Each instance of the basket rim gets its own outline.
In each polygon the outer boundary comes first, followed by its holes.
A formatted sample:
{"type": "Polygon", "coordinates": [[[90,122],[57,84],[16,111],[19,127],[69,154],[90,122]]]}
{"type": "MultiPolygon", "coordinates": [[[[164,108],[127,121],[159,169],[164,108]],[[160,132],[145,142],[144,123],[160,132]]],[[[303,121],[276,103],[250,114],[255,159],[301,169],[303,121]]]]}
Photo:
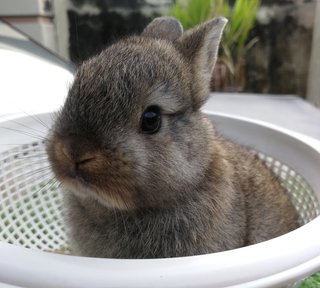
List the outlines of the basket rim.
{"type": "Polygon", "coordinates": [[[253,124],[265,129],[269,129],[283,134],[287,136],[295,139],[295,140],[303,142],[306,145],[310,147],[320,153],[320,139],[306,135],[303,134],[287,128],[282,127],[279,125],[274,124],[263,120],[259,120],[254,118],[235,115],[228,113],[217,112],[212,110],[204,109],[201,111],[207,116],[211,116],[215,118],[228,118],[237,121],[245,122],[248,123],[253,124]]]}
{"type": "Polygon", "coordinates": [[[0,282],[15,285],[23,284],[28,287],[66,287],[66,283],[71,287],[170,287],[175,284],[181,287],[260,287],[259,283],[265,287],[274,287],[275,283],[283,283],[302,278],[316,271],[320,266],[320,248],[319,241],[313,232],[319,230],[320,224],[320,216],[307,224],[291,232],[276,238],[257,244],[237,249],[204,255],[157,259],[118,259],[96,258],[62,255],[36,250],[29,249],[11,244],[0,242],[0,282]],[[225,275],[233,275],[232,280],[225,275]],[[309,243],[306,246],[300,243],[309,243]],[[125,270],[126,276],[122,277],[125,270]],[[290,257],[290,261],[284,261],[290,257]]]}

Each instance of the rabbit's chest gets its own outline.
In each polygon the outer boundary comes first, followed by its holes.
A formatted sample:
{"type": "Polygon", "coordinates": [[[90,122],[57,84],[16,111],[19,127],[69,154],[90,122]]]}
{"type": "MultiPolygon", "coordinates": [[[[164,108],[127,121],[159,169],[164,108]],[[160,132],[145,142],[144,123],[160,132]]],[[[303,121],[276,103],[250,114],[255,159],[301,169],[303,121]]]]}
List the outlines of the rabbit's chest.
{"type": "Polygon", "coordinates": [[[88,255],[97,257],[116,258],[149,258],[176,257],[190,255],[197,255],[221,251],[243,246],[242,237],[233,237],[242,233],[238,227],[219,227],[214,225],[214,219],[211,221],[204,221],[205,216],[200,213],[175,213],[172,211],[158,212],[151,211],[135,213],[118,213],[114,211],[108,211],[101,220],[101,214],[95,214],[100,216],[94,220],[91,216],[82,213],[81,218],[79,210],[79,214],[75,213],[70,214],[71,234],[72,243],[76,253],[82,255],[88,255]]]}

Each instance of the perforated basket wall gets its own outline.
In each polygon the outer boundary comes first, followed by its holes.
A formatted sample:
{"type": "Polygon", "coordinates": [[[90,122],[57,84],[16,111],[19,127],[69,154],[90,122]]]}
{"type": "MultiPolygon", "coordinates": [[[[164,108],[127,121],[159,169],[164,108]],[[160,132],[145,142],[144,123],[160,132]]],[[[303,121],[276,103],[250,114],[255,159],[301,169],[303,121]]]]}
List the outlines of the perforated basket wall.
{"type": "MultiPolygon", "coordinates": [[[[63,223],[61,192],[59,188],[59,183],[54,179],[49,167],[43,143],[39,142],[33,142],[6,151],[0,154],[0,240],[30,248],[52,251],[60,250],[67,251],[68,243],[63,223]]],[[[289,167],[282,163],[278,160],[260,153],[259,155],[266,163],[279,177],[286,188],[296,208],[300,215],[301,224],[305,224],[316,217],[320,214],[320,207],[319,202],[311,186],[306,182],[304,178],[289,167]]]]}
{"type": "Polygon", "coordinates": [[[66,250],[67,240],[63,224],[61,209],[62,200],[58,182],[54,179],[49,167],[43,143],[39,142],[35,142],[17,147],[0,154],[0,217],[1,221],[0,228],[0,240],[30,248],[34,248],[44,250],[66,250]]]}

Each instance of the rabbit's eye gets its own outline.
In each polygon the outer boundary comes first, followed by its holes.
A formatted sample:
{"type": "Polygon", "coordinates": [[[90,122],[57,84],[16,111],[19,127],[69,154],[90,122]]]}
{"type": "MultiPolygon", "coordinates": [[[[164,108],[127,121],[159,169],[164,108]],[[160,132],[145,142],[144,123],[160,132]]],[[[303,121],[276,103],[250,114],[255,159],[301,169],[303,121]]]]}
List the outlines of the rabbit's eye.
{"type": "Polygon", "coordinates": [[[161,126],[161,117],[160,108],[157,106],[150,106],[143,112],[141,122],[140,128],[142,133],[151,134],[158,132],[161,126]]]}

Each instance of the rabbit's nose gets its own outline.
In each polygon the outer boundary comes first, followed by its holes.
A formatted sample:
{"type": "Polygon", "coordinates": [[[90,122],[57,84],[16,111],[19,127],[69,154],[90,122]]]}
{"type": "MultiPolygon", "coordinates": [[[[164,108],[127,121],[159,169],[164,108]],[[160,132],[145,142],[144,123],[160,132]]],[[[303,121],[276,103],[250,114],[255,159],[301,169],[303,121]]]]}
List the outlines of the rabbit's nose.
{"type": "Polygon", "coordinates": [[[74,162],[74,168],[76,172],[78,172],[83,168],[91,164],[95,158],[94,156],[84,155],[83,157],[74,162]]]}
{"type": "Polygon", "coordinates": [[[67,159],[71,162],[72,162],[74,167],[76,171],[83,166],[84,166],[95,159],[95,155],[91,153],[79,153],[75,148],[70,145],[66,145],[62,147],[62,152],[67,159]]]}

